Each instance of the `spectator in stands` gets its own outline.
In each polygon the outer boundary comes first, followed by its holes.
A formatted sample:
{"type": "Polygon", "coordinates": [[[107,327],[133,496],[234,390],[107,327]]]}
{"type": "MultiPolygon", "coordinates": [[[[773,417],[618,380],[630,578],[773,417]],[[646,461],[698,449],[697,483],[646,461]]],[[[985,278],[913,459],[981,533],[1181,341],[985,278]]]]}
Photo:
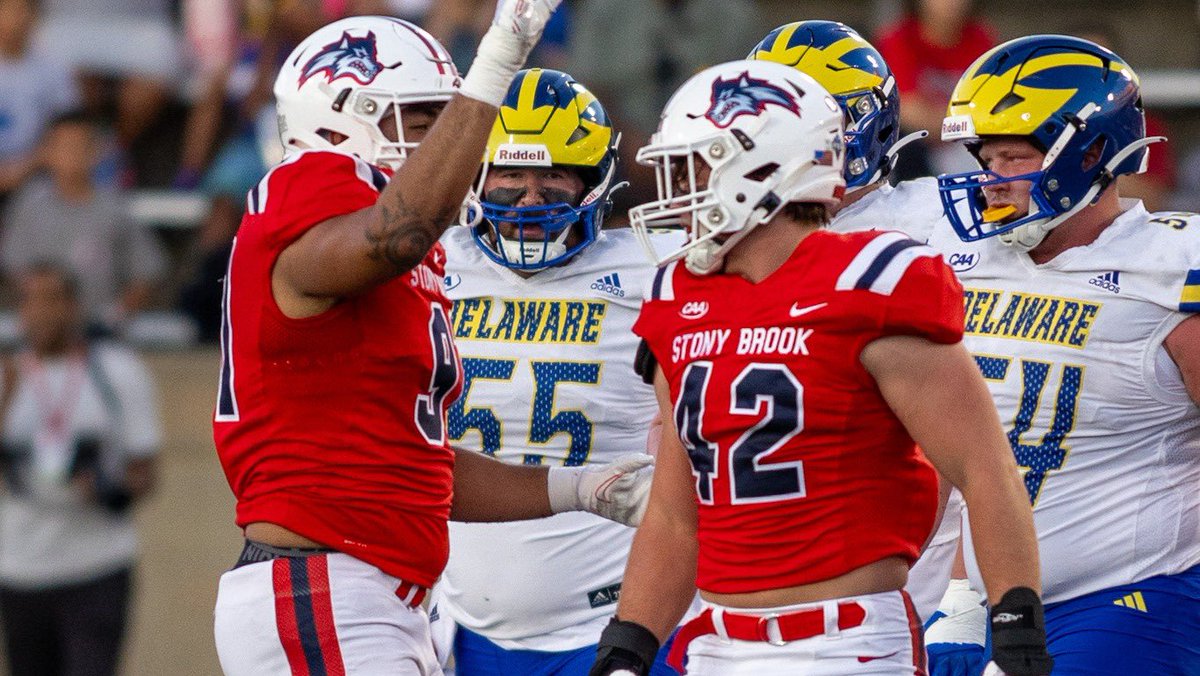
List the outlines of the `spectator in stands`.
{"type": "Polygon", "coordinates": [[[906,0],[904,14],[898,22],[883,29],[875,43],[895,75],[902,100],[901,113],[902,134],[924,129],[931,134],[923,142],[909,146],[902,152],[894,175],[900,180],[935,174],[969,170],[977,166],[973,158],[957,144],[943,144],[940,140],[940,131],[951,93],[961,74],[982,54],[996,44],[995,31],[978,13],[974,0],[906,0]]]}
{"type": "MultiPolygon", "coordinates": [[[[1120,177],[1120,190],[1123,197],[1141,199],[1148,211],[1153,212],[1168,208],[1168,203],[1177,181],[1177,166],[1173,142],[1150,145],[1146,172],[1141,174],[1127,174],[1120,177]]],[[[1118,53],[1126,52],[1113,26],[1099,21],[1074,27],[1068,34],[1089,40],[1118,53]]],[[[1166,121],[1148,109],[1145,114],[1146,136],[1161,136],[1172,138],[1166,121]]]]}
{"type": "MultiPolygon", "coordinates": [[[[146,140],[146,133],[157,120],[185,76],[182,55],[183,40],[174,27],[171,13],[174,0],[42,0],[44,15],[34,43],[59,55],[75,70],[86,108],[96,115],[114,108],[113,125],[121,152],[128,154],[144,180],[148,180],[144,159],[162,151],[162,143],[142,143],[134,150],[135,142],[146,140]]],[[[133,181],[133,175],[126,175],[126,184],[133,181]]]]}
{"type": "Polygon", "coordinates": [[[77,90],[68,67],[46,54],[30,49],[29,36],[36,19],[36,12],[31,0],[0,0],[0,91],[5,92],[0,98],[0,207],[8,195],[22,183],[32,170],[35,162],[34,151],[47,123],[56,116],[78,105],[77,90]]]}
{"type": "Polygon", "coordinates": [[[241,219],[247,192],[261,179],[269,164],[281,159],[283,147],[279,144],[271,88],[280,64],[297,42],[338,15],[327,13],[348,9],[323,7],[319,0],[294,0],[276,3],[240,2],[239,31],[227,62],[212,72],[188,120],[180,169],[172,185],[177,189],[199,189],[209,200],[209,211],[186,258],[179,307],[193,321],[202,342],[216,341],[220,318],[221,284],[232,241],[241,219]]]}
{"type": "Polygon", "coordinates": [[[99,329],[118,330],[124,321],[146,306],[155,284],[165,273],[165,259],[153,234],[130,223],[122,193],[116,189],[96,186],[92,173],[97,160],[98,128],[84,113],[72,112],[57,118],[46,131],[41,150],[46,175],[36,175],[15,193],[7,209],[5,230],[0,235],[0,272],[11,275],[40,260],[53,261],[72,271],[79,278],[82,309],[89,323],[99,329]]]}
{"type": "Polygon", "coordinates": [[[115,675],[129,602],[137,542],[129,506],[147,494],[155,483],[155,455],[161,442],[158,404],[148,370],[132,352],[112,344],[90,343],[84,338],[77,283],[63,267],[40,263],[19,274],[19,311],[25,345],[10,367],[0,370],[0,437],[6,490],[0,493],[0,603],[8,661],[13,674],[115,675]]]}
{"type": "MultiPolygon", "coordinates": [[[[622,149],[631,155],[644,145],[657,126],[659,116],[670,95],[693,74],[710,65],[745,57],[747,50],[769,29],[754,0],[589,0],[580,6],[571,33],[569,73],[588,86],[605,105],[618,130],[622,133],[622,149]]],[[[624,164],[632,183],[631,189],[614,195],[619,212],[631,205],[655,199],[653,171],[632,161],[624,164]]]]}

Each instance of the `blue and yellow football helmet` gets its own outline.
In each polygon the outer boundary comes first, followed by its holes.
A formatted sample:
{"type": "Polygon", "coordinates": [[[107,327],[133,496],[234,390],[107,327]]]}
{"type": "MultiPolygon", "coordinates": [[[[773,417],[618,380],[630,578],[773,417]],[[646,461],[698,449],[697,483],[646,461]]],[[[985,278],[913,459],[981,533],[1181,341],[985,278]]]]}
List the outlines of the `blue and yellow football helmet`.
{"type": "Polygon", "coordinates": [[[894,165],[896,151],[903,145],[924,135],[918,132],[898,144],[900,101],[895,79],[880,53],[853,29],[839,22],[811,20],[786,24],[771,31],[748,55],[747,59],[772,61],[793,67],[814,79],[835,97],[843,111],[846,134],[846,152],[845,175],[848,190],[865,187],[885,177],[894,165]]]}
{"type": "Polygon", "coordinates": [[[603,107],[593,94],[567,74],[556,70],[534,68],[520,71],[509,88],[490,135],[477,188],[481,211],[473,230],[476,243],[491,260],[514,269],[532,271],[563,263],[594,242],[610,209],[618,138],[603,107]],[[497,167],[553,167],[576,169],[583,181],[582,197],[574,204],[564,202],[532,206],[517,206],[490,201],[482,190],[489,171],[497,167]],[[503,222],[517,225],[515,237],[504,237],[499,226],[503,222]],[[569,246],[565,243],[571,230],[578,227],[582,238],[569,246]],[[526,235],[526,228],[537,228],[538,235],[526,235]]]}
{"type": "Polygon", "coordinates": [[[986,170],[942,175],[938,180],[945,212],[960,238],[968,242],[999,235],[1004,242],[1026,249],[1036,246],[1049,231],[1094,201],[1120,175],[1144,171],[1148,145],[1163,138],[1145,138],[1145,121],[1137,76],[1126,62],[1108,49],[1079,38],[1057,35],[1033,35],[1012,40],[985,53],[963,74],[952,94],[942,131],[943,140],[964,142],[975,155],[981,143],[991,136],[1024,137],[1046,155],[1040,171],[1007,178],[986,170]],[[1031,201],[1028,214],[1013,220],[1013,207],[988,209],[981,189],[985,183],[1031,181],[1031,201]],[[1099,161],[1085,166],[1085,156],[1092,147],[1100,148],[1099,161]]]}

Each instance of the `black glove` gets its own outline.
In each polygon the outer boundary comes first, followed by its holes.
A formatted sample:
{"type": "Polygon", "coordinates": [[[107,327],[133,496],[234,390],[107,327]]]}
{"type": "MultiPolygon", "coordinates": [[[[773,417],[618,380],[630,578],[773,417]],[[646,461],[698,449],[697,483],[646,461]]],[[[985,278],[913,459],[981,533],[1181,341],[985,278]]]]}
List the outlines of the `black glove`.
{"type": "Polygon", "coordinates": [[[646,676],[655,660],[660,646],[658,639],[650,630],[635,622],[623,621],[613,617],[602,633],[599,641],[597,658],[589,672],[589,676],[606,676],[620,670],[627,670],[641,676],[646,676]]]}
{"type": "Polygon", "coordinates": [[[991,610],[992,652],[992,661],[1009,676],[1044,676],[1051,673],[1053,660],[1047,651],[1043,606],[1037,593],[1027,587],[1018,587],[1009,590],[991,610]]]}

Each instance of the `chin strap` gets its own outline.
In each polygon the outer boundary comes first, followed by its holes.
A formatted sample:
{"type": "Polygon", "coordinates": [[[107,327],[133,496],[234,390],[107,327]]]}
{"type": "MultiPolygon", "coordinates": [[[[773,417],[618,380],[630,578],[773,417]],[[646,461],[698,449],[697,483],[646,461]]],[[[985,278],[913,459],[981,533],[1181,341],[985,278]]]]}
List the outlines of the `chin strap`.
{"type": "Polygon", "coordinates": [[[469,191],[460,208],[459,219],[459,224],[469,228],[473,228],[481,223],[483,219],[482,212],[483,212],[482,205],[476,197],[474,191],[469,191]]]}
{"type": "Polygon", "coordinates": [[[1114,172],[1124,161],[1138,151],[1154,143],[1165,142],[1168,138],[1161,136],[1153,136],[1134,141],[1115,154],[1103,168],[1085,195],[1069,210],[1053,218],[1031,222],[1020,226],[997,236],[1002,242],[1021,251],[1026,252],[1037,246],[1051,230],[1069,219],[1094,202],[1098,195],[1116,179],[1114,172]]]}

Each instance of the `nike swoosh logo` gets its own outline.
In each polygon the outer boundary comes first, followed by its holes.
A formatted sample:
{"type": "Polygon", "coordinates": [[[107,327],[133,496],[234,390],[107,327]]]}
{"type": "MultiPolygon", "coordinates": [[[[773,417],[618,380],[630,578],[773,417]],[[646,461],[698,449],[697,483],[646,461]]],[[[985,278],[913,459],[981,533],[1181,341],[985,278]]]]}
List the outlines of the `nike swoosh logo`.
{"type": "Polygon", "coordinates": [[[829,304],[826,302],[821,303],[801,308],[795,303],[790,307],[789,315],[793,318],[801,316],[823,308],[829,304]]]}
{"type": "Polygon", "coordinates": [[[881,659],[885,659],[896,655],[900,652],[897,651],[890,654],[878,656],[860,656],[857,658],[860,663],[866,663],[877,660],[881,659]]]}

